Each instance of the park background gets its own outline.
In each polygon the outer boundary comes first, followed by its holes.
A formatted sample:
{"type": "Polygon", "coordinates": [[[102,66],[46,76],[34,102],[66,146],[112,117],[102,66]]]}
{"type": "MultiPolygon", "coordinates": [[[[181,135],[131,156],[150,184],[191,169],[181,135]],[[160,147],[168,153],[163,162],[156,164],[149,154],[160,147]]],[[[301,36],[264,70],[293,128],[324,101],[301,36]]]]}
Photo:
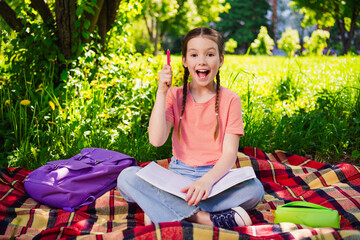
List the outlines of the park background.
{"type": "Polygon", "coordinates": [[[187,31],[195,27],[207,26],[217,29],[226,39],[225,63],[221,69],[221,84],[238,93],[242,100],[245,136],[240,139],[240,147],[252,146],[268,152],[279,149],[322,162],[331,163],[348,162],[358,165],[360,158],[360,59],[358,55],[360,47],[360,0],[325,0],[311,1],[263,0],[255,1],[237,0],[215,1],[193,0],[114,0],[29,0],[20,1],[0,0],[0,166],[17,166],[32,170],[49,161],[71,157],[87,147],[99,147],[121,152],[134,157],[140,162],[171,157],[171,138],[161,147],[155,148],[148,142],[147,129],[150,113],[155,100],[158,72],[165,62],[164,51],[169,48],[172,53],[173,85],[181,85],[183,69],[180,55],[181,39],[187,31]]]}

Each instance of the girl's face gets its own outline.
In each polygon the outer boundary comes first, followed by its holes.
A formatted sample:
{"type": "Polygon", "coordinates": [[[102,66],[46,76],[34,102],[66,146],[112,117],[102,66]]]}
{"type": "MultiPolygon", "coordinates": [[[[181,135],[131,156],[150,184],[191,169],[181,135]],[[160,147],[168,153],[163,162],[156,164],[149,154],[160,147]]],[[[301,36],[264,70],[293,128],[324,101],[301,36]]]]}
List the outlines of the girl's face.
{"type": "Polygon", "coordinates": [[[196,85],[205,87],[208,86],[212,86],[214,80],[219,69],[222,65],[224,60],[224,55],[220,56],[217,44],[213,41],[205,37],[199,37],[201,36],[190,39],[187,44],[187,48],[186,57],[182,56],[183,65],[188,68],[190,73],[192,77],[192,80],[196,85]]]}

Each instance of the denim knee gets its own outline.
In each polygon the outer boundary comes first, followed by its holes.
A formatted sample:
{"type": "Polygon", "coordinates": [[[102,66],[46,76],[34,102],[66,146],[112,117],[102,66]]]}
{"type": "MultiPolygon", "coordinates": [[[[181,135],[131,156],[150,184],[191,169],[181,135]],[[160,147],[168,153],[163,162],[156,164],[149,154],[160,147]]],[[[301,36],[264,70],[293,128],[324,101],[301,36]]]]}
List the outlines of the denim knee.
{"type": "Polygon", "coordinates": [[[139,179],[137,175],[136,174],[141,168],[137,166],[131,166],[133,167],[128,167],[123,170],[122,170],[117,179],[117,187],[122,196],[128,201],[132,201],[131,196],[127,193],[131,193],[134,188],[136,187],[138,179],[139,179]]]}

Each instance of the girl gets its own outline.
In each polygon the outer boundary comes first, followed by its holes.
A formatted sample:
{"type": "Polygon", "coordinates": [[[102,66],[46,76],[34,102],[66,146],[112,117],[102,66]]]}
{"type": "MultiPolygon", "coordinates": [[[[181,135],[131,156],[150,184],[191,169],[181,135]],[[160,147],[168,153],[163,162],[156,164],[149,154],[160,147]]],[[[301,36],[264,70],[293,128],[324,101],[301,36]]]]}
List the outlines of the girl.
{"type": "Polygon", "coordinates": [[[221,86],[220,81],[219,69],[224,61],[224,42],[221,36],[215,30],[208,28],[197,28],[190,31],[184,38],[182,42],[182,58],[184,69],[183,87],[171,87],[172,81],[172,69],[166,64],[160,72],[155,104],[149,122],[149,142],[157,147],[163,145],[168,138],[171,128],[174,127],[172,139],[173,156],[169,165],[170,170],[186,176],[194,180],[192,184],[181,191],[187,193],[185,200],[163,191],[155,187],[136,176],[136,172],[140,170],[140,167],[130,167],[122,171],[118,178],[118,188],[123,197],[130,202],[136,202],[154,223],[186,220],[192,222],[230,229],[236,226],[252,225],[251,219],[246,211],[255,207],[264,198],[264,192],[261,182],[256,178],[241,183],[210,198],[207,198],[213,185],[233,167],[237,156],[239,137],[243,135],[243,127],[240,98],[236,93],[221,86]],[[193,81],[188,82],[189,75],[193,81]]]}

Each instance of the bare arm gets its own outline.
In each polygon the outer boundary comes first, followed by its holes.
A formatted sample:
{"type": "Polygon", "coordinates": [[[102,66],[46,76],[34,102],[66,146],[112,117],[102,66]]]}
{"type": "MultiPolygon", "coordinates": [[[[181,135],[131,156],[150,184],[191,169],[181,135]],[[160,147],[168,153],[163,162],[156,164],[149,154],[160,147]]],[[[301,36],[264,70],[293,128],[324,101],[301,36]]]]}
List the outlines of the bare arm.
{"type": "Polygon", "coordinates": [[[187,193],[185,200],[188,201],[188,205],[196,205],[202,200],[206,199],[208,197],[212,187],[215,183],[227,173],[234,166],[237,155],[240,135],[230,134],[226,133],[224,138],[223,145],[223,153],[218,161],[211,170],[202,177],[186,188],[185,187],[182,191],[187,193]]]}
{"type": "Polygon", "coordinates": [[[171,67],[165,64],[161,72],[160,70],[159,77],[158,90],[157,90],[155,103],[150,117],[148,132],[149,130],[149,141],[153,146],[158,147],[165,143],[169,135],[172,125],[170,121],[166,120],[165,110],[166,96],[172,82],[172,74],[171,67]]]}

